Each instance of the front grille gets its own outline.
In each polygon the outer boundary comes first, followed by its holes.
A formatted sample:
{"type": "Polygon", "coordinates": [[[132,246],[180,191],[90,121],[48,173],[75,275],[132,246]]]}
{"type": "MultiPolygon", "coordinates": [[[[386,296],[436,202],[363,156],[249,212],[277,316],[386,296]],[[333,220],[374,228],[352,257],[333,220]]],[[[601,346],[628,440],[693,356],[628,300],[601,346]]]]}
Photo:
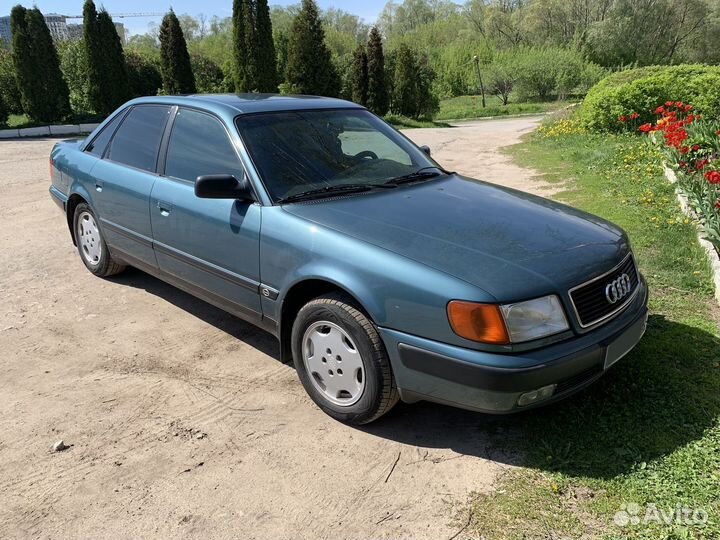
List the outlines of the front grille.
{"type": "Polygon", "coordinates": [[[588,327],[608,318],[623,309],[634,296],[639,284],[639,278],[633,257],[630,253],[621,264],[605,274],[570,290],[569,294],[581,327],[588,327]],[[607,286],[627,274],[630,283],[629,291],[615,303],[611,303],[606,296],[607,286]]]}

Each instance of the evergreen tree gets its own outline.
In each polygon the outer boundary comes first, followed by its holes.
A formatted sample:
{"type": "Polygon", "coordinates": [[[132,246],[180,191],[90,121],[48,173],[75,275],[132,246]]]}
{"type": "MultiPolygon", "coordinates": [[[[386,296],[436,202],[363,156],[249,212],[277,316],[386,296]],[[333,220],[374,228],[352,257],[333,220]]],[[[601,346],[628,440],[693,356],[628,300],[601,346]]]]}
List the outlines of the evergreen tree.
{"type": "Polygon", "coordinates": [[[277,61],[269,9],[267,0],[257,0],[255,3],[256,8],[255,23],[255,39],[254,41],[256,58],[257,74],[257,89],[261,92],[277,92],[278,83],[277,76],[277,61]]]}
{"type": "Polygon", "coordinates": [[[311,94],[327,96],[337,96],[340,84],[336,70],[332,62],[330,51],[325,42],[325,33],[319,17],[318,8],[313,0],[302,0],[301,10],[293,21],[288,47],[287,80],[292,91],[296,93],[311,94]]]}
{"type": "Polygon", "coordinates": [[[97,29],[102,49],[103,66],[102,70],[104,77],[101,85],[106,96],[102,101],[103,108],[96,110],[102,114],[109,114],[130,98],[129,82],[125,59],[121,41],[111,17],[106,10],[102,9],[98,14],[97,23],[97,29]]]}
{"type": "Polygon", "coordinates": [[[196,92],[196,86],[186,42],[178,18],[171,9],[164,17],[161,24],[159,34],[161,58],[161,70],[163,82],[163,91],[167,94],[187,94],[196,92]]]}
{"type": "Polygon", "coordinates": [[[83,8],[83,39],[86,49],[86,53],[88,85],[88,96],[90,107],[94,110],[98,112],[104,111],[107,107],[105,103],[105,89],[106,83],[104,70],[102,45],[98,29],[98,17],[96,8],[93,0],[85,0],[83,8]]]}
{"type": "Polygon", "coordinates": [[[236,92],[246,92],[251,90],[251,81],[248,80],[249,62],[252,55],[252,51],[248,49],[248,43],[252,38],[248,39],[247,34],[248,28],[253,26],[247,22],[252,20],[252,13],[249,0],[234,0],[233,5],[233,41],[232,45],[233,49],[234,70],[235,88],[236,92]]]}
{"type": "Polygon", "coordinates": [[[367,56],[368,86],[367,105],[369,109],[381,116],[387,114],[389,98],[385,77],[385,63],[382,42],[382,38],[376,27],[373,27],[370,32],[368,45],[367,56]]]}
{"type": "Polygon", "coordinates": [[[417,64],[414,52],[410,48],[407,44],[401,43],[396,51],[393,97],[392,102],[392,108],[395,113],[406,116],[411,117],[415,116],[418,108],[418,89],[415,79],[417,72],[417,64]]]}
{"type": "Polygon", "coordinates": [[[7,105],[5,104],[4,97],[1,93],[0,96],[0,125],[5,124],[8,118],[9,112],[7,105]]]}
{"type": "Polygon", "coordinates": [[[367,104],[368,92],[368,59],[363,45],[359,44],[353,54],[353,59],[351,75],[351,100],[364,106],[367,104]]]}
{"type": "Polygon", "coordinates": [[[42,13],[36,8],[28,10],[19,5],[14,7],[11,13],[11,27],[13,35],[13,58],[18,88],[20,92],[23,109],[32,120],[52,122],[59,120],[70,112],[68,87],[62,76],[58,55],[42,13]]]}

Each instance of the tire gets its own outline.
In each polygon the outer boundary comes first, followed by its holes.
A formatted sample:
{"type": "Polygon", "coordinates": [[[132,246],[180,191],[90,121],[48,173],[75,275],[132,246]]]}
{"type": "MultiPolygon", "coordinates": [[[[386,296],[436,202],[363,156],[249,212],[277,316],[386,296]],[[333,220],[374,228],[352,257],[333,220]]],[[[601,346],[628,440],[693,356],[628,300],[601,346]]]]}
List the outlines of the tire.
{"type": "Polygon", "coordinates": [[[94,213],[86,203],[80,203],[76,206],[73,218],[73,232],[80,257],[82,261],[90,272],[99,277],[108,277],[121,272],[127,267],[113,259],[97,224],[98,221],[94,213]]]}
{"type": "Polygon", "coordinates": [[[291,340],[294,364],[300,380],[312,400],[328,415],[344,423],[358,425],[370,423],[388,412],[397,402],[399,398],[387,352],[374,324],[356,306],[353,300],[344,294],[332,293],[314,299],[301,308],[293,324],[291,340]]]}

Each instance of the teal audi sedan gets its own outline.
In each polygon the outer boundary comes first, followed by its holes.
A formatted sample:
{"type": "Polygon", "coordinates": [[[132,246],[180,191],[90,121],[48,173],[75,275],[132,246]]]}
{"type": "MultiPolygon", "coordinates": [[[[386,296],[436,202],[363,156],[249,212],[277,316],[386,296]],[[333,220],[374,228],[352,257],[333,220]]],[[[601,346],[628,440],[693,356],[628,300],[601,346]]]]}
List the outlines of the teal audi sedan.
{"type": "Polygon", "coordinates": [[[432,401],[483,412],[510,413],[557,401],[593,383],[638,343],[646,327],[648,291],[623,230],[600,218],[555,202],[455,174],[432,159],[428,147],[419,147],[365,108],[345,101],[320,97],[251,94],[147,97],[130,101],[111,114],[87,139],[58,142],[50,155],[51,195],[65,215],[70,235],[86,268],[98,277],[109,277],[132,265],[277,336],[283,361],[293,361],[300,381],[317,406],[337,420],[362,425],[381,417],[398,402],[432,401]]]}

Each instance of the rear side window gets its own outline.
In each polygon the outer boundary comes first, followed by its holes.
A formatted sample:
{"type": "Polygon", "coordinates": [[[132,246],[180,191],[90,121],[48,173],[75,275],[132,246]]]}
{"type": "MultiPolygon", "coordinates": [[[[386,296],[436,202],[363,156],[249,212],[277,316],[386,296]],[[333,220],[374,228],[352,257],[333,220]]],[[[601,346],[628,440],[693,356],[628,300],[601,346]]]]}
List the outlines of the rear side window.
{"type": "Polygon", "coordinates": [[[135,106],[128,114],[116,132],[110,144],[110,149],[107,157],[113,161],[147,171],[155,171],[157,157],[164,128],[169,116],[170,107],[157,105],[135,106]]]}
{"type": "Polygon", "coordinates": [[[115,116],[102,130],[85,149],[85,151],[97,156],[100,157],[102,156],[108,143],[114,132],[124,115],[124,111],[115,116]]]}
{"type": "Polygon", "coordinates": [[[174,121],[169,141],[165,169],[165,175],[194,182],[198,176],[214,174],[230,174],[241,180],[243,174],[243,168],[238,159],[233,146],[223,125],[219,120],[207,114],[187,109],[180,109],[174,121]]]}

